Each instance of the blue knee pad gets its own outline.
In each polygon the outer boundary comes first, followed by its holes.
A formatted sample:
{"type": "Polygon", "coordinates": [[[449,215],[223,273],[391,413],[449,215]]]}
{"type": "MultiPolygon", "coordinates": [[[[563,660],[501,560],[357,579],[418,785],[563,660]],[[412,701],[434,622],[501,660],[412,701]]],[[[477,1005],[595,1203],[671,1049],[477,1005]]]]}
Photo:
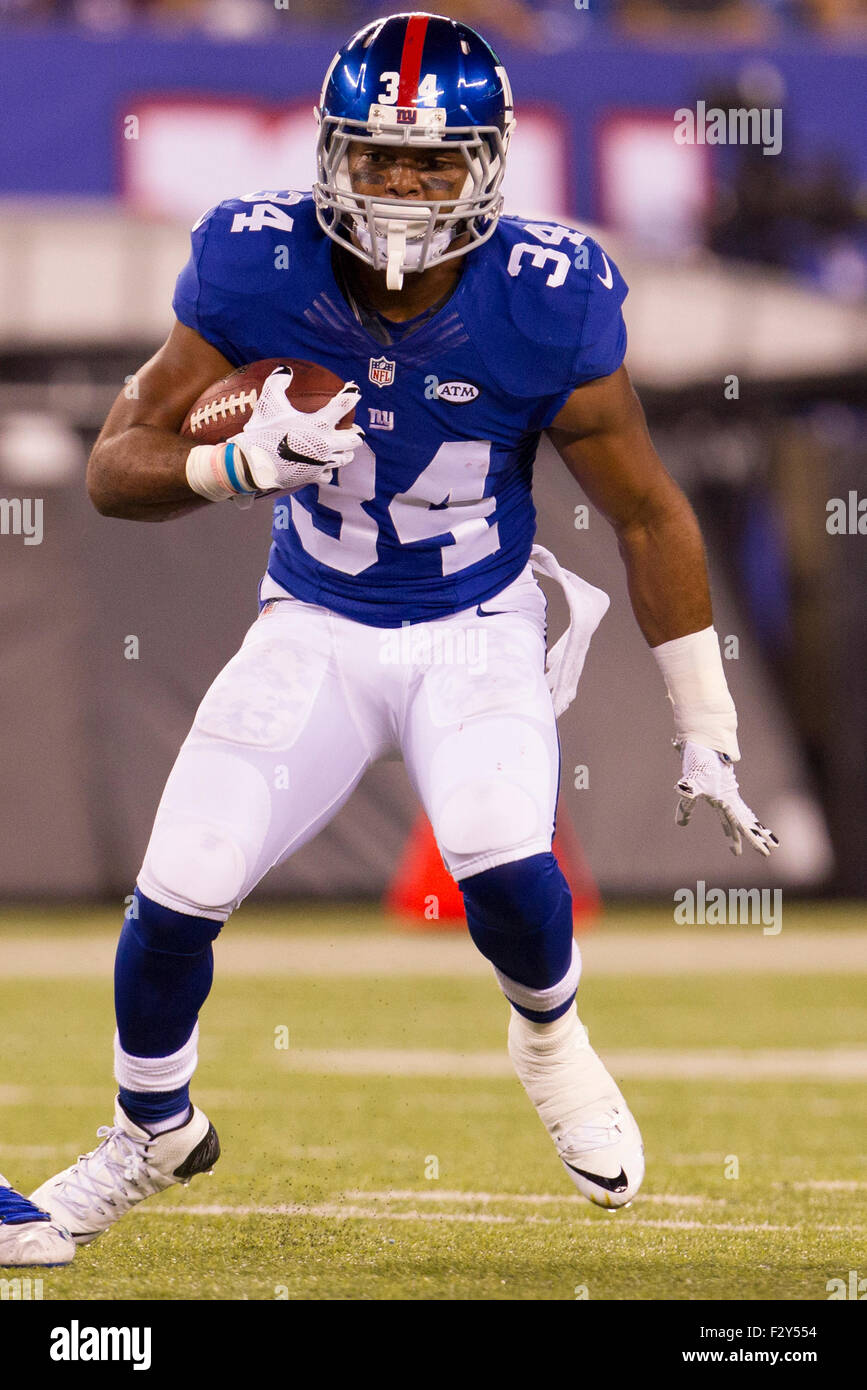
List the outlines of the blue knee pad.
{"type": "Polygon", "coordinates": [[[136,888],[131,906],[124,920],[115,961],[115,1002],[121,1046],[131,1055],[145,1057],[167,1056],[180,1049],[192,1035],[199,1009],[209,993],[213,977],[213,943],[223,923],[181,913],[156,903],[136,888]]]}
{"type": "MultiPolygon", "coordinates": [[[[496,867],[461,880],[459,886],[462,891],[470,934],[477,947],[502,975],[532,990],[545,991],[563,980],[572,966],[573,944],[572,899],[568,885],[553,853],[547,852],[496,867]]],[[[553,1010],[539,1013],[541,1018],[555,1018],[569,1007],[574,992],[568,1001],[553,1010]]],[[[535,1018],[535,1010],[520,1008],[528,1017],[535,1018]]]]}

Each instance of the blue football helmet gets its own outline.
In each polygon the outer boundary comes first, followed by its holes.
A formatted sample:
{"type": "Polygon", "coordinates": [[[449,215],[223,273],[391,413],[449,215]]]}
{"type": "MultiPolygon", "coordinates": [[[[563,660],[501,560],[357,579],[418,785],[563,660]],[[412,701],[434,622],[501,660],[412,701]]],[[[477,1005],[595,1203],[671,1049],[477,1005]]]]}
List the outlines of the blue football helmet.
{"type": "Polygon", "coordinates": [[[313,191],[319,224],[331,239],[374,268],[386,271],[388,288],[401,289],[404,271],[419,271],[467,253],[493,235],[502,207],[501,187],[509,142],[515,124],[509,80],[495,53],[473,29],[456,20],[422,13],[404,13],[376,20],[362,28],[336,53],[325,77],[318,109],[317,178],[313,191]],[[348,170],[348,148],[355,140],[368,145],[399,145],[427,149],[445,146],[462,152],[468,170],[459,199],[429,202],[353,193],[348,170]],[[453,242],[460,237],[464,243],[455,249],[453,242]]]}

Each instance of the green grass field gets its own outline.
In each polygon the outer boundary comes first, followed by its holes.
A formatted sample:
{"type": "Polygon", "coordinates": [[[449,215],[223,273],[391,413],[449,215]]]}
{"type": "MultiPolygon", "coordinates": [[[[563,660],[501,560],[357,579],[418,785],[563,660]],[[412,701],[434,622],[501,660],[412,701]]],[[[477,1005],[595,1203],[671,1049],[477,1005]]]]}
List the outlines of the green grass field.
{"type": "MultiPolygon", "coordinates": [[[[867,925],[855,909],[811,907],[790,911],[780,936],[764,939],[758,927],[671,929],[671,909],[614,910],[584,941],[585,973],[578,1000],[594,1044],[614,1071],[644,1132],[648,1161],[645,1187],[631,1208],[612,1216],[589,1205],[575,1191],[509,1066],[505,1050],[507,1009],[488,967],[459,934],[422,938],[388,931],[374,909],[321,912],[241,910],[217,946],[217,980],[204,1015],[195,1098],[217,1125],[224,1151],[213,1175],[150,1200],[63,1269],[42,1271],[45,1299],[526,1299],[699,1300],[827,1299],[826,1281],[867,1269],[867,1169],[863,1098],[867,1064],[867,925]]],[[[96,1143],[95,1130],[111,1118],[111,969],[117,914],[5,911],[0,917],[0,992],[5,1044],[0,1090],[0,1170],[26,1191],[96,1143]]]]}

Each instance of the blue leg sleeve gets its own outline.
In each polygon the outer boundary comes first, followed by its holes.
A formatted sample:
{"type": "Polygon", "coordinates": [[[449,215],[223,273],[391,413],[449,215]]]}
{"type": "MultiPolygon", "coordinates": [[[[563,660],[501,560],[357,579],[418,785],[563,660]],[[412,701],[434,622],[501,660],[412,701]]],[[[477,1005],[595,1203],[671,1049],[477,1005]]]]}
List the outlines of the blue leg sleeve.
{"type": "MultiPolygon", "coordinates": [[[[136,889],[133,902],[125,918],[118,945],[115,964],[115,1002],[119,1039],[124,1051],[136,1057],[165,1057],[181,1049],[191,1036],[200,1010],[210,990],[213,977],[213,942],[223,925],[213,920],[186,915],[158,904],[136,889]]],[[[178,1113],[188,1101],[188,1086],[169,1092],[133,1092],[120,1088],[121,1104],[140,1125],[178,1113]]]]}
{"type": "MultiPolygon", "coordinates": [[[[500,974],[524,987],[522,997],[549,990],[569,975],[573,957],[572,897],[554,853],[548,852],[500,866],[460,881],[471,937],[482,954],[490,960],[500,974]]],[[[574,989],[567,1000],[548,1010],[542,997],[539,1010],[511,1000],[518,1010],[533,1020],[546,1021],[559,1017],[572,1003],[574,989]]]]}

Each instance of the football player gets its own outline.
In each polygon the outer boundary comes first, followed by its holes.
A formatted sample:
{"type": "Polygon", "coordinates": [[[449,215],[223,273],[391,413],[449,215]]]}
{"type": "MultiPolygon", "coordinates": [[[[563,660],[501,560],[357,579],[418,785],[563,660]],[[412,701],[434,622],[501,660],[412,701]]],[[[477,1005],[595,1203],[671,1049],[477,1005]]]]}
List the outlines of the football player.
{"type": "Polygon", "coordinates": [[[198,1016],[212,983],[212,944],[231,913],[267,872],[330,821],[374,759],[398,750],[433,826],[444,861],[463,892],[469,930],[511,1005],[508,1046],[516,1071],[577,1188],[608,1209],[629,1204],[644,1177],[640,1130],[575,1012],[581,960],[573,940],[570,892],[551,850],[559,770],[556,718],[573,697],[589,640],[609,601],[533,543],[532,466],[541,431],[547,431],[568,468],[617,532],[636,618],[662,669],[683,757],[677,817],[684,825],[701,799],[718,810],[736,853],[745,839],[764,855],[776,842],[738,795],[736,721],[712,619],[701,537],[691,508],[655,454],[625,368],[624,279],[598,243],[569,227],[501,216],[501,187],[515,119],[507,74],[483,38],[459,21],[406,13],[368,24],[333,57],[318,106],[318,177],[312,193],[273,191],[226,200],[198,221],[173,300],[177,321],[165,345],[138,373],[138,398],[118,397],[89,459],[88,492],[102,515],[157,522],[205,506],[275,494],[273,539],[256,624],[204,697],[166,786],[120,939],[116,961],[115,1117],[98,1148],[40,1187],[33,1198],[88,1243],[146,1196],[212,1167],[220,1152],[215,1129],[188,1096],[197,1056],[198,1016]],[[268,378],[248,424],[226,444],[192,446],[176,433],[197,396],[234,367],[288,355],[338,372],[345,388],[316,414],[298,413],[286,400],[287,371],[268,378]],[[383,659],[383,639],[403,627],[444,638],[484,637],[484,666],[383,659]],[[545,601],[534,574],[541,569],[564,585],[572,623],[546,660],[545,601]],[[339,425],[352,408],[365,427],[339,425]]]}

